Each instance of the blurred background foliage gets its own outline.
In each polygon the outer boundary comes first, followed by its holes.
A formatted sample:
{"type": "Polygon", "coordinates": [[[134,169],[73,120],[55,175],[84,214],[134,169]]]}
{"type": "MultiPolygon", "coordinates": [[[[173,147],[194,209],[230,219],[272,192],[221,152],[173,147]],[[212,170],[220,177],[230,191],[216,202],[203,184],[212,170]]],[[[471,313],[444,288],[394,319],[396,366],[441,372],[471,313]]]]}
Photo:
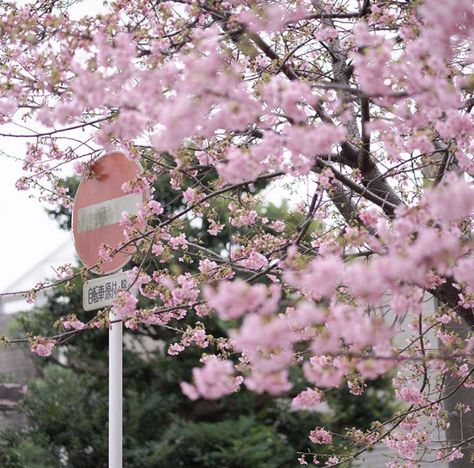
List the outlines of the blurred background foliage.
{"type": "MultiPolygon", "coordinates": [[[[368,382],[368,389],[363,396],[352,396],[347,389],[330,390],[320,411],[291,411],[291,398],[308,385],[302,374],[295,371],[293,378],[295,387],[292,393],[280,398],[254,394],[243,387],[241,391],[217,401],[190,401],[180,391],[179,382],[191,380],[191,368],[198,366],[202,350],[190,347],[176,357],[167,355],[166,350],[176,339],[175,334],[161,327],[142,325],[136,330],[124,330],[124,464],[127,468],[160,467],[187,467],[272,468],[298,466],[298,452],[325,453],[327,447],[314,445],[308,440],[308,432],[318,425],[337,433],[348,427],[367,429],[375,418],[386,419],[394,413],[393,393],[388,379],[368,382]]],[[[0,435],[0,466],[7,468],[49,468],[64,466],[74,468],[107,468],[107,425],[108,371],[107,354],[108,336],[106,330],[90,330],[70,340],[48,359],[35,358],[41,377],[29,382],[27,395],[19,410],[28,416],[29,425],[25,428],[8,430],[0,435]]],[[[92,314],[82,311],[81,298],[82,281],[77,279],[68,284],[59,286],[49,297],[46,305],[30,313],[20,314],[15,323],[15,332],[23,337],[26,332],[46,336],[58,332],[52,325],[60,318],[74,312],[81,321],[90,320],[92,314]]],[[[213,205],[225,227],[218,236],[209,236],[206,226],[188,219],[182,227],[188,238],[218,253],[227,247],[231,229],[226,201],[213,205]]],[[[296,230],[305,216],[291,211],[285,203],[280,206],[266,203],[256,208],[265,211],[267,218],[285,220],[289,229],[296,230]]],[[[156,183],[155,198],[161,202],[169,213],[185,207],[177,192],[170,190],[169,180],[162,177],[156,183]]],[[[167,262],[157,266],[174,272],[197,271],[197,262],[183,265],[176,260],[179,255],[171,255],[167,262]]],[[[226,325],[213,316],[200,319],[215,336],[224,336],[226,325]]],[[[70,228],[70,213],[60,208],[49,212],[65,230],[70,228]]],[[[343,453],[346,441],[335,437],[337,453],[343,453]]],[[[65,182],[73,196],[77,186],[77,178],[65,182]]],[[[195,323],[196,318],[191,311],[183,323],[195,323]]],[[[308,237],[318,226],[314,223],[307,232],[308,237]]],[[[263,186],[251,187],[253,192],[263,190],[263,186]]],[[[158,265],[149,263],[148,273],[158,265]]],[[[244,229],[268,229],[249,226],[244,229]]],[[[182,321],[170,325],[184,326],[182,321]]]]}

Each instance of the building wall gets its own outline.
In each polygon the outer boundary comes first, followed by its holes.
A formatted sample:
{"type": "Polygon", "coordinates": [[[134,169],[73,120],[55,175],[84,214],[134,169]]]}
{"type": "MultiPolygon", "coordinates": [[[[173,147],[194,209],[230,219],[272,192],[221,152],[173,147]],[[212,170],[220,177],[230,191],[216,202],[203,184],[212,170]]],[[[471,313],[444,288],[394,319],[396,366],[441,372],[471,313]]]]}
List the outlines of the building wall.
{"type": "MultiPolygon", "coordinates": [[[[22,400],[27,390],[27,380],[39,376],[27,345],[11,345],[13,346],[0,348],[0,431],[17,426],[24,427],[28,424],[25,416],[17,411],[17,406],[22,400]]],[[[0,335],[4,335],[8,334],[9,325],[13,316],[0,315],[0,335]]]]}

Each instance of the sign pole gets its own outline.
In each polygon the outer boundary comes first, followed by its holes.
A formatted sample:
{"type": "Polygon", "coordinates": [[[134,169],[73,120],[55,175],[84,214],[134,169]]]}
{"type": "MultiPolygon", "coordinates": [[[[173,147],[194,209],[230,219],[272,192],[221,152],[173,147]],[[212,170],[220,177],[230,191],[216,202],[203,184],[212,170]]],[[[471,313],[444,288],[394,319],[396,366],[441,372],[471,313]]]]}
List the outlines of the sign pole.
{"type": "MultiPolygon", "coordinates": [[[[123,185],[136,177],[142,169],[138,163],[128,158],[121,151],[114,151],[97,159],[91,167],[94,177],[83,177],[78,187],[74,202],[72,217],[72,227],[74,242],[78,255],[85,267],[103,278],[96,278],[85,283],[83,291],[83,306],[86,311],[99,309],[112,304],[118,290],[128,290],[127,280],[120,275],[104,276],[117,271],[127,264],[136,249],[130,246],[119,251],[110,261],[103,261],[103,257],[100,253],[105,244],[116,250],[126,239],[123,228],[120,223],[124,211],[132,215],[138,213],[137,203],[145,203],[149,197],[147,192],[127,194],[123,192],[123,185]]],[[[122,452],[123,426],[122,415],[123,396],[122,355],[122,321],[111,311],[109,317],[109,406],[108,410],[109,428],[109,468],[122,468],[123,461],[122,452]]]]}
{"type": "Polygon", "coordinates": [[[110,310],[109,317],[110,322],[109,329],[109,426],[109,468],[122,468],[122,372],[122,321],[118,319],[114,312],[110,310]]]}

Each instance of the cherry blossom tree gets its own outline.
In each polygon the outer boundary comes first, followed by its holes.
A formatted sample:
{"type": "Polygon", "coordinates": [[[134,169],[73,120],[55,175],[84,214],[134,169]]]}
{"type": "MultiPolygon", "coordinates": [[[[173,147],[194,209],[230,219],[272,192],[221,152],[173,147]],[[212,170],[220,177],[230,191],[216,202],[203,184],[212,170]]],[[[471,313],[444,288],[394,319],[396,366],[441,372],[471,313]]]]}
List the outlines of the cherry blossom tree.
{"type": "MultiPolygon", "coordinates": [[[[168,215],[158,199],[141,205],[137,214],[121,220],[128,240],[117,249],[103,246],[103,263],[121,248],[135,244],[140,267],[130,271],[140,295],[153,300],[154,306],[144,309],[130,292],[122,291],[113,307],[129,328],[142,323],[174,328],[178,341],[167,352],[177,354],[190,345],[203,348],[202,364],[181,387],[189,399],[216,399],[245,388],[274,397],[290,394],[293,369],[301,368],[309,386],[291,402],[295,410],[318,406],[328,389],[347,385],[353,394],[363,394],[366,381],[391,372],[398,398],[407,405],[391,420],[374,422],[373,430],[333,434],[318,426],[308,435],[308,442],[327,445],[327,456],[300,453],[300,463],[334,467],[355,459],[380,441],[394,452],[388,467],[415,467],[424,459],[470,462],[474,433],[463,432],[459,440],[438,441],[436,429],[448,425],[442,402],[474,385],[472,374],[474,280],[472,232],[474,153],[472,47],[474,16],[472,0],[285,0],[276,2],[259,0],[118,0],[106,3],[98,15],[77,15],[73,0],[44,0],[20,6],[15,2],[1,1],[3,39],[0,113],[5,137],[29,139],[23,161],[25,174],[17,183],[18,190],[40,188],[40,199],[70,208],[72,201],[60,179],[62,165],[72,164],[77,172],[91,178],[91,164],[105,152],[118,149],[144,165],[140,177],[123,186],[125,194],[151,188],[159,175],[169,175],[169,190],[183,201],[183,208],[168,215]],[[260,207],[277,192],[294,195],[305,220],[297,225],[268,217],[260,207]],[[186,238],[179,226],[191,218],[212,236],[229,227],[228,240],[217,253],[198,240],[186,238]],[[192,312],[201,318],[212,313],[228,324],[228,340],[215,339],[199,324],[188,329],[178,322],[192,312]],[[199,276],[162,269],[148,276],[147,267],[177,253],[182,263],[198,263],[199,276]],[[336,457],[330,448],[335,437],[351,440],[346,455],[336,457]],[[423,305],[432,296],[437,310],[428,315],[423,305]],[[404,326],[410,336],[402,341],[397,337],[404,326]]],[[[59,335],[30,337],[32,350],[44,356],[52,352],[54,345],[92,327],[107,327],[103,310],[87,324],[68,317],[59,335]]],[[[30,298],[55,283],[41,283],[28,293],[30,298]]],[[[468,419],[470,408],[463,403],[455,410],[468,419]]],[[[71,272],[64,266],[57,281],[68,281],[71,272]]]]}

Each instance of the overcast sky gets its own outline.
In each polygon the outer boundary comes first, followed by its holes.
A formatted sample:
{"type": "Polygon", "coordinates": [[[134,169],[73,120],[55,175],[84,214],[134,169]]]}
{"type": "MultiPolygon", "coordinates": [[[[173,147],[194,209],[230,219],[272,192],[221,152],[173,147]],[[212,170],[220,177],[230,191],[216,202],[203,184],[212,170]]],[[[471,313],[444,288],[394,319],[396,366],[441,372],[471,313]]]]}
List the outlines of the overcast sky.
{"type": "MultiPolygon", "coordinates": [[[[55,222],[49,218],[42,205],[35,199],[29,197],[29,193],[16,190],[15,185],[16,180],[23,175],[21,168],[21,163],[0,155],[0,217],[1,221],[0,236],[1,253],[0,258],[0,288],[2,292],[38,263],[68,241],[72,244],[71,234],[60,230],[55,222]]],[[[23,142],[14,139],[0,138],[0,147],[6,154],[21,156],[23,149],[23,142]]],[[[54,274],[52,268],[50,274],[54,274]]],[[[39,277],[37,281],[43,279],[39,277]]]]}

